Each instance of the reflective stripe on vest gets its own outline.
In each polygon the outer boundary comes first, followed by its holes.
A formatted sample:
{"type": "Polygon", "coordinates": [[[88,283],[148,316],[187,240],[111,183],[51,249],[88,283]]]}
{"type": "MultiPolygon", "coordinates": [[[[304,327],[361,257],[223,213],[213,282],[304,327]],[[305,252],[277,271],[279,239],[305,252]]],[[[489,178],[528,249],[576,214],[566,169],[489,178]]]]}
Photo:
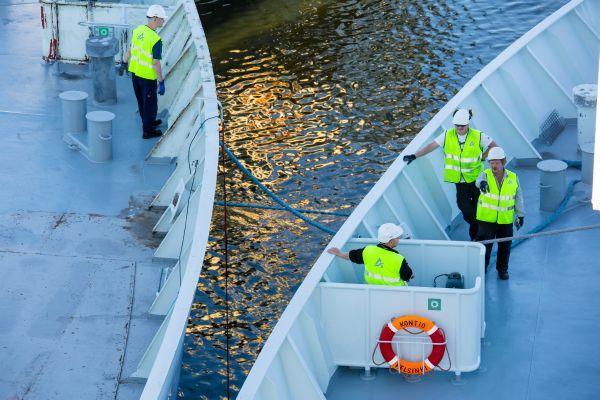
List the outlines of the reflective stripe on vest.
{"type": "Polygon", "coordinates": [[[372,245],[364,247],[363,253],[363,257],[365,268],[364,280],[369,284],[388,285],[403,286],[407,284],[400,278],[400,269],[404,259],[403,255],[372,245]]]}
{"type": "Polygon", "coordinates": [[[485,171],[490,193],[481,194],[478,201],[476,218],[481,221],[503,224],[513,224],[515,211],[514,212],[516,194],[518,187],[518,181],[515,173],[505,169],[505,176],[500,189],[498,188],[496,179],[491,169],[486,169],[485,171]]]}
{"type": "Polygon", "coordinates": [[[446,182],[457,183],[461,182],[461,175],[467,183],[474,182],[483,169],[483,164],[481,160],[482,154],[482,150],[480,146],[481,131],[469,128],[465,142],[461,147],[455,127],[445,132],[444,150],[445,158],[444,179],[446,182]]]}
{"type": "Polygon", "coordinates": [[[132,32],[131,56],[129,62],[129,71],[139,77],[152,80],[157,80],[157,75],[153,67],[153,57],[152,50],[155,44],[160,40],[160,36],[146,25],[140,25],[132,32]]]}

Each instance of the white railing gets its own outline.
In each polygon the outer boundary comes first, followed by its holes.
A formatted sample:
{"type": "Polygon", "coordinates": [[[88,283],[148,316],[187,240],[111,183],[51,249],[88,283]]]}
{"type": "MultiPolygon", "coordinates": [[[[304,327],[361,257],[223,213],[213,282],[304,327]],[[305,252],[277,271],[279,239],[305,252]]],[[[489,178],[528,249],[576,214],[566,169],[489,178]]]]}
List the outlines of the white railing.
{"type": "Polygon", "coordinates": [[[159,113],[165,111],[167,115],[168,128],[148,155],[148,159],[161,158],[176,159],[176,168],[152,203],[154,207],[167,207],[153,231],[166,234],[155,254],[155,258],[168,259],[175,263],[150,309],[150,314],[165,316],[164,320],[132,377],[147,379],[141,399],[165,399],[176,395],[186,326],[203,263],[209,232],[215,191],[218,160],[218,123],[220,112],[209,52],[194,1],[183,0],[170,10],[169,18],[159,33],[163,41],[164,55],[162,62],[167,94],[159,98],[159,113]]]}
{"type": "MultiPolygon", "coordinates": [[[[593,177],[592,204],[594,210],[600,211],[600,107],[597,106],[596,113],[595,137],[594,152],[593,177]]],[[[600,83],[600,61],[599,59],[598,68],[598,83],[600,83]]]]}
{"type": "MultiPolygon", "coordinates": [[[[147,4],[130,4],[126,3],[56,0],[40,0],[41,10],[42,40],[42,58],[50,62],[59,61],[65,63],[81,63],[89,61],[86,53],[85,42],[89,35],[91,25],[105,25],[114,29],[113,35],[119,40],[119,52],[116,57],[116,61],[120,61],[128,44],[130,32],[132,28],[146,21],[147,4]]],[[[170,15],[172,1],[162,2],[170,15]]]]}
{"type": "MultiPolygon", "coordinates": [[[[354,237],[374,237],[379,225],[386,222],[405,223],[416,238],[448,239],[447,230],[458,215],[453,186],[443,183],[443,158],[439,150],[415,161],[407,168],[402,159],[403,155],[413,153],[436,137],[443,129],[451,127],[452,112],[458,107],[467,107],[476,110],[471,125],[488,133],[506,150],[509,159],[537,159],[541,157],[531,143],[539,134],[539,125],[551,110],[556,109],[562,117],[573,118],[577,114],[569,94],[572,87],[578,84],[596,82],[600,39],[600,2],[591,0],[575,0],[564,6],[517,40],[472,78],[425,126],[373,187],[349,217],[331,241],[330,246],[343,247],[354,237]]],[[[277,373],[284,377],[292,368],[294,376],[312,385],[314,398],[324,398],[329,378],[337,367],[328,351],[310,358],[311,350],[298,343],[291,332],[300,325],[306,325],[305,330],[318,332],[322,337],[322,323],[308,317],[308,311],[318,306],[313,295],[332,261],[332,254],[322,253],[300,286],[276,325],[240,391],[238,399],[256,399],[260,388],[267,398],[298,398],[293,393],[277,388],[268,375],[277,373]],[[294,368],[284,367],[281,358],[285,354],[292,355],[294,368]]]]}
{"type": "MultiPolygon", "coordinates": [[[[452,360],[451,371],[457,373],[474,371],[478,366],[480,358],[480,341],[485,332],[484,273],[484,248],[481,244],[466,242],[414,240],[403,240],[396,248],[408,261],[415,274],[408,287],[365,285],[362,277],[364,269],[339,258],[334,259],[324,275],[324,281],[319,284],[320,319],[334,363],[339,366],[376,367],[371,358],[382,328],[393,317],[415,314],[428,318],[445,331],[448,356],[452,360]],[[464,277],[464,289],[445,288],[445,277],[438,275],[457,272],[464,277]],[[431,301],[436,301],[437,306],[432,308],[431,301]]],[[[378,242],[374,239],[354,239],[347,245],[345,251],[378,242]]]]}

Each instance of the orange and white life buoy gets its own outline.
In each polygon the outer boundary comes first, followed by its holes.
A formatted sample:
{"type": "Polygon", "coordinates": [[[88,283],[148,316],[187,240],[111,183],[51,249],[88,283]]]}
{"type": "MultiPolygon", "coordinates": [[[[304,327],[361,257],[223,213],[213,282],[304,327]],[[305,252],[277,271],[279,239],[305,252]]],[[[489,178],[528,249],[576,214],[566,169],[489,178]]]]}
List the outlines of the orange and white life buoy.
{"type": "Polygon", "coordinates": [[[446,348],[444,332],[428,319],[417,315],[405,315],[394,319],[383,328],[380,335],[379,344],[381,353],[386,362],[393,368],[398,369],[401,373],[414,375],[427,373],[440,363],[445,353],[446,348]],[[391,343],[395,333],[406,328],[416,328],[428,334],[432,342],[433,348],[429,356],[423,361],[409,361],[399,358],[395,353],[391,343]]]}

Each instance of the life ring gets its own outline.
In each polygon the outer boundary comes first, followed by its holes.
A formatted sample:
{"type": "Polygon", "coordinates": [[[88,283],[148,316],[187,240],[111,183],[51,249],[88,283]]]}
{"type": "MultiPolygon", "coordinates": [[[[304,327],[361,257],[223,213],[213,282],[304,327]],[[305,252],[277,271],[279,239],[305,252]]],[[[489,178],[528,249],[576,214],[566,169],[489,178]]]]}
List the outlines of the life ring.
{"type": "Polygon", "coordinates": [[[436,326],[433,322],[426,318],[416,315],[405,315],[394,319],[390,322],[382,329],[379,340],[379,345],[381,353],[386,362],[393,368],[398,369],[401,373],[406,374],[414,375],[427,373],[440,363],[445,353],[446,348],[445,341],[445,336],[442,330],[436,326]],[[423,361],[410,361],[398,358],[393,349],[391,342],[396,332],[406,328],[416,328],[428,334],[433,346],[432,350],[428,357],[423,361]]]}

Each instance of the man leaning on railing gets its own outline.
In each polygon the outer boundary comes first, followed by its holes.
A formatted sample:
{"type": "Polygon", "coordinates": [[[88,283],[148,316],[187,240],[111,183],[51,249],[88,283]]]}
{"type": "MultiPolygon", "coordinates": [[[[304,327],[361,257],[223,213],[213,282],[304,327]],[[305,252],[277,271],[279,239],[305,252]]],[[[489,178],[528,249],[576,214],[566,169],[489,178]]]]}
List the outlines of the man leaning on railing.
{"type": "Polygon", "coordinates": [[[376,245],[369,245],[363,248],[352,250],[347,253],[341,252],[338,248],[334,247],[326,250],[331,254],[353,262],[353,263],[365,265],[364,278],[367,284],[399,286],[404,286],[408,285],[408,281],[413,278],[413,273],[405,258],[394,249],[398,244],[400,239],[404,232],[403,228],[392,223],[385,223],[378,228],[378,240],[380,243],[376,245]]]}

